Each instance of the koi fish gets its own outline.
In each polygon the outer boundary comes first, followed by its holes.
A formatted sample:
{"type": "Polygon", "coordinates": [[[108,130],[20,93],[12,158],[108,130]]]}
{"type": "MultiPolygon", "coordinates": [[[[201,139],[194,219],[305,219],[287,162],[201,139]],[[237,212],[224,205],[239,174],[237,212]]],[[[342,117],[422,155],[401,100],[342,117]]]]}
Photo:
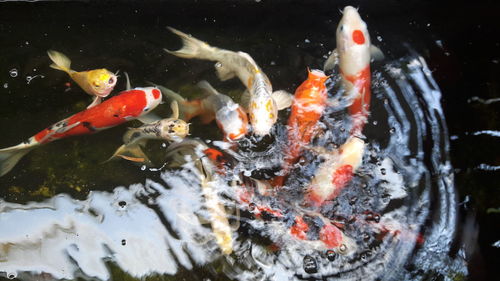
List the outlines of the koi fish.
{"type": "Polygon", "coordinates": [[[189,133],[189,124],[179,118],[179,110],[176,100],[171,103],[172,114],[171,117],[145,124],[138,128],[130,128],[125,134],[123,138],[124,144],[117,149],[113,155],[108,161],[117,157],[120,157],[130,161],[139,162],[151,163],[151,162],[140,147],[144,146],[148,139],[160,139],[172,142],[181,142],[189,133]]]}
{"type": "Polygon", "coordinates": [[[66,72],[87,94],[95,97],[92,103],[87,107],[90,108],[100,103],[102,98],[107,97],[113,89],[117,81],[117,76],[106,69],[98,69],[78,72],[70,69],[71,62],[68,57],[61,53],[50,49],[47,53],[49,57],[53,62],[49,67],[66,72]]]}
{"type": "Polygon", "coordinates": [[[263,71],[247,53],[241,52],[235,52],[210,46],[206,43],[173,28],[168,27],[168,29],[181,38],[184,44],[182,48],[176,51],[172,51],[165,49],[166,52],[182,58],[208,60],[217,62],[215,65],[217,75],[222,82],[237,76],[247,89],[246,93],[242,96],[242,102],[247,109],[250,115],[250,121],[254,133],[259,136],[263,136],[269,134],[271,129],[276,122],[278,117],[278,110],[286,108],[291,105],[291,95],[285,91],[279,91],[273,92],[270,81],[263,71]]]}
{"type": "Polygon", "coordinates": [[[202,99],[188,101],[178,94],[164,87],[159,86],[165,96],[177,101],[180,106],[181,115],[183,120],[187,121],[199,115],[203,123],[208,123],[215,119],[218,126],[224,134],[224,138],[228,141],[235,141],[240,139],[245,136],[248,130],[248,118],[243,108],[236,103],[228,96],[222,94],[217,91],[206,81],[202,81],[197,84],[201,88],[209,95],[202,99]]]}
{"type": "MultiPolygon", "coordinates": [[[[285,162],[284,169],[282,172],[286,173],[290,170],[290,166],[294,164],[299,156],[301,151],[304,146],[308,145],[315,132],[317,129],[316,125],[322,115],[327,103],[327,90],[324,82],[329,78],[321,70],[308,70],[308,78],[296,89],[291,109],[291,113],[288,122],[288,145],[286,149],[284,158],[285,162]]],[[[284,179],[284,175],[276,177],[272,185],[282,186],[284,179]]]]}
{"type": "Polygon", "coordinates": [[[138,88],[124,92],[105,101],[95,106],[82,111],[56,123],[33,136],[23,143],[8,148],[0,149],[0,176],[4,175],[10,171],[23,156],[31,150],[41,145],[57,140],[73,136],[90,134],[116,126],[133,119],[141,119],[159,104],[161,103],[162,97],[160,90],[152,87],[146,88],[138,88]]]}
{"type": "Polygon", "coordinates": [[[343,85],[347,96],[353,98],[353,101],[347,110],[353,119],[351,133],[357,135],[361,134],[369,113],[370,100],[371,96],[371,80],[370,63],[372,56],[379,58],[383,57],[381,51],[370,43],[370,37],[368,32],[366,23],[362,20],[356,9],[350,6],[346,6],[343,11],[343,16],[337,27],[336,34],[337,48],[332,53],[325,63],[324,68],[326,70],[332,69],[338,62],[343,85]]]}
{"type": "Polygon", "coordinates": [[[195,167],[198,171],[201,189],[205,200],[205,206],[210,215],[210,223],[217,243],[224,254],[229,255],[233,250],[233,240],[232,229],[230,224],[223,204],[217,190],[221,184],[221,179],[218,175],[217,168],[211,157],[204,157],[217,150],[211,150],[207,145],[200,141],[191,139],[186,139],[182,142],[172,144],[168,149],[167,157],[171,157],[170,166],[179,166],[186,162],[184,155],[190,155],[195,167]]]}
{"type": "Polygon", "coordinates": [[[337,196],[345,185],[351,180],[354,172],[361,165],[365,147],[365,142],[357,137],[351,136],[338,150],[330,151],[326,151],[322,148],[312,148],[318,153],[325,157],[325,161],[320,164],[316,173],[308,187],[306,189],[306,197],[311,204],[315,206],[321,206],[326,200],[331,200],[337,196]]]}

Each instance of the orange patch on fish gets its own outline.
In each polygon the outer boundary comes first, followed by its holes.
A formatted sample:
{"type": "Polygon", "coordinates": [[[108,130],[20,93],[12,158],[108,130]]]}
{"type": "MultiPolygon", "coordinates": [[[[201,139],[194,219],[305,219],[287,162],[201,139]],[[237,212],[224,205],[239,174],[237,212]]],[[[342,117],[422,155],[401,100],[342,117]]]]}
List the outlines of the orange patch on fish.
{"type": "Polygon", "coordinates": [[[354,30],[352,34],[352,38],[355,43],[361,45],[365,43],[365,38],[363,32],[360,30],[354,30]]]}

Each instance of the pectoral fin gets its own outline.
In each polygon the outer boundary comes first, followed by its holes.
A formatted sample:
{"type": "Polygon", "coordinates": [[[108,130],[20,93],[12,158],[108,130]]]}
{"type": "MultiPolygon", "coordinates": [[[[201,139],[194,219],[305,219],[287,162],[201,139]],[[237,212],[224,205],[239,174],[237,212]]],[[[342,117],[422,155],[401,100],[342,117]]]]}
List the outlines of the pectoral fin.
{"type": "Polygon", "coordinates": [[[279,110],[280,110],[290,107],[292,103],[293,97],[291,94],[286,91],[282,90],[279,90],[272,93],[272,97],[276,103],[278,111],[279,110]]]}
{"type": "Polygon", "coordinates": [[[331,54],[325,62],[323,69],[325,71],[327,71],[333,69],[339,62],[339,58],[338,53],[336,48],[335,50],[333,50],[331,54]]]}
{"type": "Polygon", "coordinates": [[[370,49],[371,60],[374,61],[374,60],[379,61],[383,60],[385,56],[384,55],[381,50],[377,47],[371,44],[370,49]]]}
{"type": "Polygon", "coordinates": [[[87,109],[95,106],[101,103],[101,98],[99,96],[95,96],[94,100],[93,101],[87,108],[87,109]]]}
{"type": "Polygon", "coordinates": [[[251,95],[249,91],[247,90],[246,89],[242,95],[241,94],[240,103],[241,107],[248,111],[249,106],[250,102],[251,95]]]}
{"type": "Polygon", "coordinates": [[[137,118],[138,120],[145,124],[149,124],[157,121],[162,119],[160,117],[153,113],[148,113],[148,114],[141,116],[137,118]]]}
{"type": "Polygon", "coordinates": [[[126,90],[130,90],[131,89],[131,85],[129,77],[127,72],[124,72],[124,74],[126,78],[126,90]]]}
{"type": "Polygon", "coordinates": [[[215,65],[216,73],[218,77],[221,81],[225,81],[231,79],[235,77],[235,72],[225,66],[219,62],[218,61],[215,65]]]}
{"type": "Polygon", "coordinates": [[[115,152],[109,159],[104,162],[107,162],[116,159],[119,157],[126,160],[139,163],[143,163],[149,165],[147,166],[152,165],[152,163],[145,153],[144,153],[139,144],[135,143],[137,144],[127,145],[123,145],[118,148],[115,152]]]}

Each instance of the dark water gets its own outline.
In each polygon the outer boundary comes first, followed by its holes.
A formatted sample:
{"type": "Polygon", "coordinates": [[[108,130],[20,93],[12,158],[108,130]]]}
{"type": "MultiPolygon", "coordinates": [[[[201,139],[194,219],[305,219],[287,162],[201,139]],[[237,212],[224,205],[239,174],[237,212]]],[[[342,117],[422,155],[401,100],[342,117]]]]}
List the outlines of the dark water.
{"type": "MultiPolygon", "coordinates": [[[[360,7],[360,13],[368,24],[373,43],[382,49],[387,58],[373,66],[374,89],[371,116],[365,132],[369,146],[362,169],[349,188],[337,201],[344,216],[361,216],[366,209],[380,213],[382,224],[351,223],[345,232],[357,242],[355,250],[330,262],[325,253],[282,233],[283,223],[276,221],[262,222],[242,213],[242,224],[234,234],[234,254],[222,256],[208,226],[197,219],[206,215],[193,170],[189,173],[150,171],[123,161],[103,163],[120,143],[125,128],[139,123],[124,125],[94,135],[59,141],[32,151],[8,174],[0,179],[0,275],[21,280],[90,279],[134,280],[143,277],[153,280],[280,280],[296,279],[367,280],[493,280],[499,249],[491,245],[499,240],[499,219],[498,158],[497,154],[498,116],[499,39],[492,9],[485,5],[476,5],[472,13],[465,4],[448,5],[419,1],[363,3],[348,3],[360,7]],[[383,225],[406,234],[378,239],[383,225]],[[317,273],[307,273],[303,267],[306,255],[316,261],[317,273]],[[266,240],[282,242],[280,252],[268,251],[266,240]],[[358,242],[367,232],[369,243],[358,242]],[[356,196],[357,204],[348,204],[356,196]]],[[[81,2],[57,3],[0,3],[0,126],[3,131],[0,147],[14,145],[49,125],[85,108],[90,99],[74,84],[67,86],[68,75],[50,68],[46,50],[55,49],[68,55],[73,61],[72,68],[80,70],[101,67],[129,72],[133,86],[144,86],[147,80],[162,84],[189,97],[196,95],[195,82],[206,78],[220,91],[237,98],[243,88],[238,81],[218,82],[210,62],[182,60],[166,54],[162,49],[179,47],[179,41],[164,28],[173,26],[217,46],[249,53],[268,75],[275,89],[285,89],[291,92],[306,78],[306,67],[319,68],[335,44],[334,33],[344,1],[281,1],[204,2],[190,1],[143,4],[129,3],[96,4],[81,2]]],[[[216,140],[222,137],[213,124],[208,128],[193,122],[192,135],[207,140],[216,140]]],[[[162,142],[151,142],[148,148],[160,162],[165,158],[162,142]]],[[[220,188],[228,197],[226,205],[235,208],[230,186],[220,180],[220,188]]],[[[122,78],[115,89],[125,89],[122,78]]],[[[288,114],[284,111],[280,120],[284,123],[288,114]]]]}

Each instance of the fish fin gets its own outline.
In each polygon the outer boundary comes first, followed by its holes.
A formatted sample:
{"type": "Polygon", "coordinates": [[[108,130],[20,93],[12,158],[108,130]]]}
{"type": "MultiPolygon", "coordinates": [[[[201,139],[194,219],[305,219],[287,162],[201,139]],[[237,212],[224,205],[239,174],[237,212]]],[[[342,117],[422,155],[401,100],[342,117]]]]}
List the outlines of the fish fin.
{"type": "Polygon", "coordinates": [[[339,57],[337,49],[334,49],[328,58],[325,62],[323,69],[325,71],[332,70],[339,62],[339,57]]]}
{"type": "Polygon", "coordinates": [[[382,51],[377,47],[373,45],[370,45],[370,53],[372,61],[374,60],[379,61],[383,60],[385,57],[382,51]]]}
{"type": "Polygon", "coordinates": [[[148,114],[141,116],[137,117],[137,121],[138,120],[145,124],[149,124],[157,121],[162,119],[160,117],[153,113],[148,113],[148,114]]]}
{"type": "Polygon", "coordinates": [[[166,28],[177,35],[182,39],[183,45],[180,49],[176,51],[172,51],[167,49],[163,49],[168,53],[182,58],[188,58],[188,59],[192,58],[205,59],[212,59],[210,56],[213,48],[206,43],[180,31],[171,27],[166,28]]]}
{"type": "Polygon", "coordinates": [[[214,65],[216,72],[217,76],[221,81],[225,81],[234,78],[236,74],[234,71],[229,68],[225,67],[222,63],[218,62],[214,65]]]}
{"type": "Polygon", "coordinates": [[[95,96],[95,97],[92,102],[88,107],[87,105],[87,109],[95,106],[101,103],[101,98],[99,96],[95,96]]]}
{"type": "Polygon", "coordinates": [[[126,72],[124,72],[124,74],[126,78],[126,90],[131,90],[131,85],[128,73],[126,72]]]}
{"type": "Polygon", "coordinates": [[[292,95],[286,91],[282,90],[279,90],[272,93],[272,97],[276,103],[278,111],[279,110],[280,110],[290,107],[292,103],[293,97],[293,95],[292,95]]]}
{"type": "Polygon", "coordinates": [[[36,144],[30,145],[22,144],[17,145],[3,149],[0,149],[0,177],[6,174],[17,164],[20,159],[36,146],[36,144]]]}
{"type": "Polygon", "coordinates": [[[54,63],[50,65],[51,68],[63,71],[68,73],[73,72],[70,68],[71,62],[69,58],[63,54],[57,51],[52,50],[48,50],[47,53],[49,57],[53,62],[54,63]]]}
{"type": "Polygon", "coordinates": [[[104,163],[118,158],[119,157],[126,160],[134,162],[144,163],[149,165],[153,164],[152,163],[147,156],[143,151],[140,146],[139,144],[135,143],[126,145],[128,144],[121,145],[109,159],[104,162],[104,163]]]}
{"type": "Polygon", "coordinates": [[[242,95],[241,94],[240,103],[241,107],[247,111],[248,111],[249,106],[250,102],[251,95],[249,91],[247,90],[246,89],[242,95]]]}
{"type": "Polygon", "coordinates": [[[173,118],[178,119],[179,117],[179,107],[178,102],[174,100],[174,101],[171,102],[170,107],[172,111],[171,117],[169,118],[173,118]]]}
{"type": "Polygon", "coordinates": [[[129,128],[125,133],[122,139],[125,144],[130,144],[135,143],[142,139],[143,139],[143,134],[141,134],[141,130],[138,128],[129,128]]]}
{"type": "Polygon", "coordinates": [[[212,87],[210,83],[205,80],[203,80],[199,82],[198,81],[197,86],[200,88],[204,90],[207,94],[212,95],[218,95],[220,94],[216,89],[212,87]]]}
{"type": "Polygon", "coordinates": [[[215,117],[213,113],[204,113],[200,115],[199,116],[200,120],[202,124],[207,124],[211,122],[215,119],[215,117]]]}
{"type": "Polygon", "coordinates": [[[163,86],[152,84],[158,88],[166,98],[174,100],[178,102],[179,104],[184,102],[187,100],[184,98],[179,94],[163,86]]]}

